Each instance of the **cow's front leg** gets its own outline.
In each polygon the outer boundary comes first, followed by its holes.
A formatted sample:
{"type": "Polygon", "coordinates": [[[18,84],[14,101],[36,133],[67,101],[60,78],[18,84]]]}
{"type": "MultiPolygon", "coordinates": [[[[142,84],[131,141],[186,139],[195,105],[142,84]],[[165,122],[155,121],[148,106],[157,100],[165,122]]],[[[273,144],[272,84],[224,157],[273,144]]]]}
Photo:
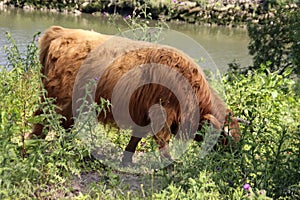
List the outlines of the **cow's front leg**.
{"type": "Polygon", "coordinates": [[[132,162],[132,158],[138,144],[141,139],[142,138],[134,137],[136,136],[131,136],[130,140],[123,154],[122,164],[123,166],[127,166],[131,164],[132,162]]]}

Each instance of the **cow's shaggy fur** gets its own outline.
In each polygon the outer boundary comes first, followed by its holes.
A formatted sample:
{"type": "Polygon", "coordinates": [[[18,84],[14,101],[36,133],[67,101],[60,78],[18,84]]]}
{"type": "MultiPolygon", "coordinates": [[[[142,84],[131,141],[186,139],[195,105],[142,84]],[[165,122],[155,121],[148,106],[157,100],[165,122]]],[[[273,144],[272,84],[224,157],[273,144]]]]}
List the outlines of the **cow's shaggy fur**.
{"type": "MultiPolygon", "coordinates": [[[[210,87],[203,73],[194,61],[183,53],[171,47],[135,41],[123,38],[118,38],[89,31],[85,31],[76,29],[67,29],[55,26],[48,29],[41,38],[39,43],[40,51],[40,61],[42,65],[43,83],[49,97],[56,98],[55,103],[60,109],[56,111],[65,117],[62,123],[65,128],[69,128],[73,124],[72,107],[72,94],[76,76],[80,78],[90,77],[97,73],[98,70],[104,70],[98,83],[95,94],[95,100],[98,104],[101,98],[111,100],[113,91],[118,81],[127,73],[131,70],[146,64],[156,64],[166,66],[182,75],[190,84],[196,98],[200,116],[198,129],[200,129],[205,121],[209,121],[219,130],[227,124],[235,141],[239,141],[239,127],[231,111],[226,108],[224,103],[221,99],[210,87]],[[88,63],[94,61],[95,57],[91,58],[87,58],[88,54],[97,48],[96,57],[112,60],[105,70],[94,63],[88,63]],[[86,67],[78,73],[80,66],[86,67]],[[231,120],[227,121],[230,113],[231,120]]],[[[180,126],[183,109],[191,111],[196,108],[188,107],[188,101],[182,109],[175,94],[182,90],[172,91],[158,84],[147,84],[137,88],[130,98],[129,111],[131,117],[134,122],[141,126],[145,126],[151,123],[151,114],[155,115],[158,113],[148,113],[150,107],[155,104],[159,104],[165,109],[166,115],[166,124],[154,137],[158,144],[163,156],[170,157],[168,150],[168,143],[171,137],[171,133],[176,134],[180,126]]],[[[146,73],[136,73],[133,79],[125,79],[123,83],[122,91],[117,92],[126,95],[127,87],[131,87],[133,82],[142,81],[145,77],[150,80],[159,78],[153,76],[153,70],[156,70],[155,66],[149,66],[146,73]]],[[[125,150],[128,152],[134,152],[140,139],[134,134],[125,150]]],[[[114,124],[113,112],[109,112],[105,115],[99,114],[98,119],[104,123],[110,123],[114,124]]],[[[40,124],[35,124],[32,134],[37,135],[42,137],[42,132],[43,126],[40,124]]],[[[131,162],[131,155],[124,154],[123,162],[131,162]]],[[[181,84],[175,81],[170,80],[170,84],[175,85],[180,88],[181,84]]],[[[160,77],[168,77],[167,71],[160,72],[160,77]]],[[[41,114],[41,110],[37,110],[35,115],[41,114]]]]}

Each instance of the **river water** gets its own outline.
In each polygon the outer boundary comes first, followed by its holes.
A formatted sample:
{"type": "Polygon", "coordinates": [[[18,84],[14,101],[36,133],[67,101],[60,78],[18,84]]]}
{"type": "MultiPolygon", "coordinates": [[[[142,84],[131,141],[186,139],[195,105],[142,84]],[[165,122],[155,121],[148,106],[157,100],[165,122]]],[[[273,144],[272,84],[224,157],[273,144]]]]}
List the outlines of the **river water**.
{"type": "MultiPolygon", "coordinates": [[[[8,44],[5,34],[8,30],[14,38],[21,51],[26,49],[26,46],[32,38],[33,34],[39,31],[42,32],[49,27],[53,25],[57,25],[72,28],[78,28],[97,31],[106,34],[114,34],[118,33],[116,26],[112,25],[109,21],[107,17],[100,17],[87,14],[83,14],[76,16],[73,14],[48,13],[37,11],[26,11],[18,9],[8,9],[0,11],[0,64],[5,66],[7,62],[3,46],[8,44]]],[[[251,64],[251,56],[249,56],[247,47],[249,40],[246,30],[240,29],[221,27],[212,27],[181,23],[168,23],[169,27],[173,30],[177,31],[193,39],[204,48],[220,70],[223,71],[227,68],[228,64],[234,61],[241,64],[241,66],[247,66],[251,64]]],[[[189,49],[193,50],[194,47],[184,41],[179,41],[181,47],[185,49],[189,49]]],[[[117,21],[118,27],[120,27],[124,30],[126,30],[126,25],[122,19],[117,21]]]]}

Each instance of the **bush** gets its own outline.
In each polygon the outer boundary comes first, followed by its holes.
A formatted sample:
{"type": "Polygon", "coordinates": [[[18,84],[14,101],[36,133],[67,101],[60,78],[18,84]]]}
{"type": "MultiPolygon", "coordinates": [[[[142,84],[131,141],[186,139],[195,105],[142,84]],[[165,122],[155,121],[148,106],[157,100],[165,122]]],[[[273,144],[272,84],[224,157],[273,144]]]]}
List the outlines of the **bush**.
{"type": "MultiPolygon", "coordinates": [[[[10,34],[7,33],[10,46],[6,48],[7,57],[9,62],[8,68],[1,67],[0,72],[0,96],[1,100],[0,105],[0,170],[0,199],[15,198],[23,199],[44,198],[50,195],[61,193],[64,195],[69,193],[67,177],[74,175],[79,175],[79,172],[90,166],[84,161],[89,157],[89,153],[72,133],[68,133],[60,127],[60,117],[54,111],[54,107],[51,103],[52,99],[46,99],[43,106],[46,114],[38,119],[31,116],[40,103],[39,99],[45,92],[41,86],[40,64],[38,59],[37,46],[38,34],[34,35],[32,41],[27,45],[27,49],[23,52],[19,50],[10,34]],[[45,121],[50,121],[50,131],[57,136],[46,140],[34,140],[26,141],[25,136],[31,129],[32,123],[45,121]]],[[[93,162],[96,167],[98,162],[93,162]]]]}
{"type": "Polygon", "coordinates": [[[269,61],[272,63],[268,65],[270,71],[272,72],[276,71],[281,75],[286,69],[291,68],[299,75],[300,71],[300,67],[299,56],[300,49],[299,42],[300,44],[299,29],[300,14],[299,3],[298,7],[286,8],[282,7],[272,10],[272,12],[268,14],[268,18],[256,24],[250,23],[248,26],[248,33],[250,38],[249,49],[250,54],[254,56],[254,66],[249,67],[252,69],[256,69],[260,67],[260,64],[264,64],[269,61]]]}
{"type": "Polygon", "coordinates": [[[261,65],[259,69],[249,72],[245,75],[241,75],[233,73],[228,75],[226,80],[227,100],[234,108],[238,116],[243,116],[251,121],[251,125],[244,130],[243,136],[242,157],[241,169],[244,176],[248,181],[253,183],[256,187],[266,189],[272,197],[289,196],[293,199],[299,198],[300,191],[298,186],[300,178],[299,168],[300,164],[300,97],[294,92],[295,82],[289,78],[289,72],[287,71],[280,75],[277,71],[271,73],[268,65],[261,65]]]}
{"type": "Polygon", "coordinates": [[[201,144],[194,143],[183,156],[180,162],[175,163],[171,174],[168,175],[169,184],[166,189],[155,195],[156,198],[176,199],[181,198],[191,199],[201,197],[200,199],[270,199],[267,196],[277,199],[296,199],[300,197],[300,175],[299,171],[300,163],[300,103],[299,96],[294,92],[295,82],[289,78],[288,71],[281,75],[276,72],[270,72],[267,66],[261,65],[259,69],[249,72],[245,75],[236,73],[228,73],[224,78],[225,87],[227,92],[226,98],[229,105],[237,115],[251,121],[251,125],[241,125],[242,131],[242,139],[233,150],[219,147],[205,157],[201,159],[199,154],[201,144]]]}
{"type": "MultiPolygon", "coordinates": [[[[125,175],[134,179],[151,181],[149,185],[141,185],[140,188],[130,189],[122,183],[122,174],[103,166],[98,160],[92,159],[89,150],[76,135],[76,130],[66,131],[59,125],[61,117],[54,112],[55,107],[52,103],[53,99],[47,99],[41,106],[47,113],[40,117],[32,117],[33,111],[40,105],[39,97],[44,95],[44,91],[41,86],[36,41],[35,35],[25,51],[21,53],[9,35],[10,45],[7,49],[10,70],[2,68],[0,72],[0,165],[0,199],[12,198],[31,199],[55,198],[102,199],[145,199],[149,198],[166,199],[247,199],[269,199],[268,197],[287,199],[296,199],[300,198],[300,102],[300,97],[294,92],[295,82],[289,78],[289,70],[279,75],[278,71],[271,72],[268,65],[262,65],[256,70],[250,71],[246,74],[239,74],[233,71],[224,76],[224,82],[227,93],[226,97],[229,105],[238,116],[243,117],[251,121],[251,125],[241,125],[242,133],[242,139],[234,148],[228,147],[224,148],[218,147],[205,157],[201,159],[201,143],[193,142],[183,156],[174,165],[171,169],[162,170],[141,176],[125,175]],[[24,141],[25,134],[30,131],[32,123],[47,121],[50,130],[45,141],[39,139],[24,141]],[[88,181],[83,188],[75,189],[73,182],[75,177],[81,178],[86,174],[97,174],[95,181],[88,181]],[[160,182],[160,189],[154,188],[156,182],[160,182]]],[[[119,145],[124,143],[125,138],[113,137],[113,141],[119,145]]],[[[152,150],[143,147],[142,151],[152,150]]]]}

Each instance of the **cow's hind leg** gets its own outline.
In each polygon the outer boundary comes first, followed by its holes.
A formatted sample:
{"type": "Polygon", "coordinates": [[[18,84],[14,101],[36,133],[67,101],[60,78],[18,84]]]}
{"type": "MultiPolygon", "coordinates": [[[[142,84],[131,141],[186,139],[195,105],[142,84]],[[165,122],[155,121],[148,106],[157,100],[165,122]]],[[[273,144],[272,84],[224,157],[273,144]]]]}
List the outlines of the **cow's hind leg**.
{"type": "Polygon", "coordinates": [[[152,109],[150,113],[149,114],[151,119],[151,123],[153,131],[153,137],[158,145],[159,147],[159,151],[161,159],[164,162],[171,162],[173,161],[170,154],[169,149],[169,142],[171,137],[171,133],[176,134],[178,128],[175,122],[176,114],[176,113],[172,107],[167,107],[161,108],[163,107],[158,107],[158,109],[152,109]],[[162,118],[157,116],[161,116],[161,114],[164,118],[167,117],[166,119],[162,120],[160,119],[162,118]],[[162,126],[162,128],[159,127],[162,126]],[[154,132],[157,131],[156,133],[154,132]]]}
{"type": "MultiPolygon", "coordinates": [[[[43,140],[46,136],[43,132],[44,125],[43,125],[39,123],[33,125],[33,129],[30,133],[26,134],[25,138],[27,139],[31,139],[35,136],[39,138],[43,138],[43,140]]],[[[34,112],[33,116],[38,116],[42,114],[43,113],[41,109],[39,109],[34,112]]]]}
{"type": "Polygon", "coordinates": [[[153,136],[155,140],[159,147],[159,151],[162,161],[172,162],[173,161],[171,155],[169,151],[169,143],[171,136],[169,129],[166,127],[159,132],[153,136]]]}
{"type": "MultiPolygon", "coordinates": [[[[60,123],[65,130],[67,130],[73,126],[74,122],[72,115],[72,103],[70,100],[69,102],[64,105],[65,106],[59,106],[63,108],[61,109],[56,109],[56,113],[61,115],[65,118],[61,119],[60,123]]],[[[32,132],[27,135],[26,136],[27,139],[30,139],[34,137],[35,135],[35,137],[44,139],[46,136],[47,135],[43,133],[43,129],[46,127],[41,123],[38,123],[33,125],[33,129],[32,132]]],[[[33,116],[38,116],[43,114],[45,113],[41,110],[43,109],[39,109],[34,112],[33,116]]]]}

